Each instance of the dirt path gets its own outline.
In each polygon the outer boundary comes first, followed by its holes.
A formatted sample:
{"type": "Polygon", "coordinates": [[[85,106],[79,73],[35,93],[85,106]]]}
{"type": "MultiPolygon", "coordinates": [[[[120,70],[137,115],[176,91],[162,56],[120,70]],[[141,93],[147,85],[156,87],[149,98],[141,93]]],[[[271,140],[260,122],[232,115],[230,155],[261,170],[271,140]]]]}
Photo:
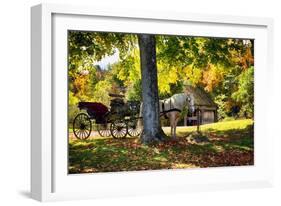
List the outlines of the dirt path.
{"type": "MultiPolygon", "coordinates": [[[[101,138],[101,137],[97,131],[92,131],[90,137],[87,139],[92,139],[101,138]]],[[[70,140],[74,140],[77,139],[74,134],[73,132],[69,132],[69,136],[70,140]]]]}

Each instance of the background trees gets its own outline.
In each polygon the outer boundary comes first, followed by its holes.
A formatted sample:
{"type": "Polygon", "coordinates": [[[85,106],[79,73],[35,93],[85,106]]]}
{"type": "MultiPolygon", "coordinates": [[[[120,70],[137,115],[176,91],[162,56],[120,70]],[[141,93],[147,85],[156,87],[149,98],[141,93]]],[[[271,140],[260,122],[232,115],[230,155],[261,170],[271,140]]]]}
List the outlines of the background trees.
{"type": "MultiPolygon", "coordinates": [[[[200,87],[206,90],[212,97],[219,106],[219,119],[243,117],[253,117],[254,83],[254,73],[253,40],[198,37],[155,35],[158,76],[158,89],[160,98],[168,97],[183,90],[184,86],[188,84],[200,87]]],[[[109,98],[108,93],[123,93],[130,100],[141,100],[141,76],[139,50],[137,35],[132,34],[112,33],[92,32],[70,31],[68,35],[69,55],[69,65],[68,69],[69,87],[69,108],[70,122],[78,101],[100,101],[107,105],[109,104],[109,98]],[[111,64],[101,68],[97,61],[118,52],[119,59],[111,64]]]]}

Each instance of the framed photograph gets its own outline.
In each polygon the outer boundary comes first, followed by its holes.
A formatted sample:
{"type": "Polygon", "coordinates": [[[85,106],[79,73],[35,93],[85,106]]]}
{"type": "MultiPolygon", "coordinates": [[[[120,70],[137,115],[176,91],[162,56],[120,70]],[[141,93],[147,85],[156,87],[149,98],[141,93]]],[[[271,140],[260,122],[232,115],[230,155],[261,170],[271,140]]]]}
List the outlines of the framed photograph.
{"type": "Polygon", "coordinates": [[[273,149],[273,133],[270,129],[270,116],[268,112],[271,107],[270,91],[273,86],[271,80],[273,75],[272,60],[272,35],[273,21],[267,18],[202,15],[174,12],[170,13],[118,10],[49,4],[42,4],[31,8],[32,87],[31,172],[31,190],[32,198],[43,201],[107,197],[130,195],[203,191],[272,186],[273,149]]]}

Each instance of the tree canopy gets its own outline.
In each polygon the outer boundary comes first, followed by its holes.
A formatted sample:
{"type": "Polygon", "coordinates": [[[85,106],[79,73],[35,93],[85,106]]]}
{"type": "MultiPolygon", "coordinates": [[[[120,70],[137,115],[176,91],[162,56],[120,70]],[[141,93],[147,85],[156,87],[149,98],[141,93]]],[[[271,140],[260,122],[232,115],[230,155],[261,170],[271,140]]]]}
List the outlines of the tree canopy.
{"type": "MultiPolygon", "coordinates": [[[[229,117],[253,117],[254,81],[254,59],[253,52],[254,44],[253,40],[226,38],[202,37],[180,36],[156,35],[156,54],[158,74],[158,81],[159,97],[164,98],[183,91],[185,85],[191,85],[203,88],[204,90],[208,92],[219,106],[219,118],[222,119],[229,117]]],[[[139,48],[136,34],[96,32],[74,31],[68,31],[68,53],[69,105],[70,121],[75,111],[76,105],[78,101],[96,101],[109,105],[109,93],[124,93],[127,100],[141,100],[141,77],[139,48]],[[118,61],[112,63],[103,68],[97,62],[118,52],[119,56],[118,61]]]]}

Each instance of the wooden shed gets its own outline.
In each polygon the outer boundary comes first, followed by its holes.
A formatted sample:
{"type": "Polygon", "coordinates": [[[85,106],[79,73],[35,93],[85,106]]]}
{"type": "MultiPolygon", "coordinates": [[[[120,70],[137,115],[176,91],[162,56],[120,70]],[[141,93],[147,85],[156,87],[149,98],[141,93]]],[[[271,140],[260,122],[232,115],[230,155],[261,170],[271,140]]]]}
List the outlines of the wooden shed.
{"type": "Polygon", "coordinates": [[[218,107],[217,106],[208,93],[202,89],[198,87],[186,86],[185,88],[185,92],[193,95],[194,97],[194,102],[196,110],[192,114],[188,114],[184,119],[183,123],[185,126],[190,125],[197,125],[197,124],[199,120],[199,124],[205,124],[217,122],[218,118],[217,117],[217,111],[218,107]]]}

